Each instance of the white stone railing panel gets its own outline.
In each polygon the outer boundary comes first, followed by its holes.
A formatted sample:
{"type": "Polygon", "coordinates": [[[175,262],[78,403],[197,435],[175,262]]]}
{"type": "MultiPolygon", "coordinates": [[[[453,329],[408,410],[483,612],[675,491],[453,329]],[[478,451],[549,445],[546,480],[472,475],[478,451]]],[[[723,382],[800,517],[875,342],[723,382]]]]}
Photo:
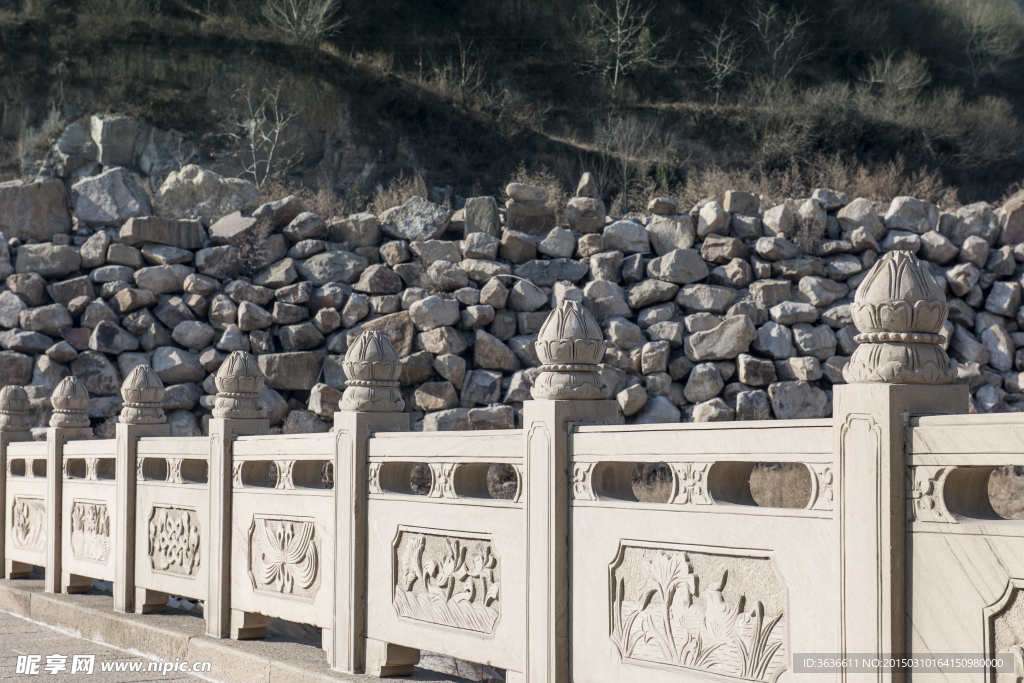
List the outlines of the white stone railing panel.
{"type": "Polygon", "coordinates": [[[6,528],[4,548],[7,575],[26,575],[31,565],[46,567],[46,470],[47,442],[21,441],[7,444],[6,483],[4,506],[6,514],[6,528]]]}

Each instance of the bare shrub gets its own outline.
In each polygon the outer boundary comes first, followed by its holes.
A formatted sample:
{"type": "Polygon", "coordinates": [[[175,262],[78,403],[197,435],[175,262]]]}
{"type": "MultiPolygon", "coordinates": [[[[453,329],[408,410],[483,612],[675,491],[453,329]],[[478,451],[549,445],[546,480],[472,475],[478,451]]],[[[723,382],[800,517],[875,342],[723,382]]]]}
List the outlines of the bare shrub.
{"type": "Polygon", "coordinates": [[[302,199],[309,210],[325,219],[349,214],[347,200],[334,189],[335,175],[325,169],[321,169],[316,173],[314,189],[304,185],[294,193],[302,199]]]}
{"type": "Polygon", "coordinates": [[[645,66],[654,66],[665,38],[654,38],[650,27],[654,5],[643,5],[633,0],[591,0],[578,18],[578,33],[581,37],[582,53],[579,65],[584,71],[600,74],[610,84],[612,99],[616,98],[621,78],[645,66]]]}
{"type": "Polygon", "coordinates": [[[264,0],[262,7],[262,15],[272,26],[286,34],[301,44],[316,48],[326,36],[338,30],[348,22],[348,17],[342,12],[343,0],[264,0]]]}
{"type": "Polygon", "coordinates": [[[425,182],[421,174],[416,172],[408,176],[402,170],[398,176],[392,179],[383,191],[374,194],[368,205],[368,209],[379,217],[388,209],[402,205],[414,196],[427,198],[428,194],[425,182]]]}
{"type": "Polygon", "coordinates": [[[244,112],[239,119],[227,127],[225,134],[234,140],[242,153],[244,172],[251,177],[255,185],[260,188],[273,176],[283,172],[297,161],[296,155],[287,156],[285,151],[295,137],[290,127],[298,114],[288,109],[281,100],[280,85],[272,91],[264,87],[255,93],[251,86],[244,86],[235,94],[235,99],[244,112]]]}
{"type": "Polygon", "coordinates": [[[736,30],[731,28],[724,19],[719,28],[714,32],[705,37],[700,50],[700,64],[708,73],[707,87],[715,93],[715,104],[719,104],[726,80],[740,73],[742,58],[742,39],[736,30]]]}
{"type": "Polygon", "coordinates": [[[812,60],[823,50],[821,46],[812,46],[807,28],[811,18],[798,9],[784,10],[776,3],[758,2],[749,9],[747,20],[754,33],[754,40],[761,58],[761,69],[774,92],[780,84],[789,79],[797,67],[812,60]]]}
{"type": "Polygon", "coordinates": [[[158,12],[159,6],[154,0],[87,0],[86,5],[87,12],[95,16],[126,22],[151,19],[158,12]]]}
{"type": "Polygon", "coordinates": [[[935,4],[942,11],[949,37],[958,49],[963,60],[958,69],[969,77],[974,89],[978,88],[982,79],[989,77],[1000,79],[1010,73],[1014,62],[1018,57],[1024,31],[1024,25],[1019,8],[1002,0],[935,0],[935,4]]]}
{"type": "Polygon", "coordinates": [[[873,58],[862,80],[867,83],[881,85],[890,90],[900,91],[907,90],[918,90],[929,84],[932,80],[926,59],[911,50],[904,53],[897,59],[893,53],[888,52],[881,56],[873,58]]]}
{"type": "Polygon", "coordinates": [[[270,256],[267,246],[267,241],[273,233],[273,225],[267,217],[258,220],[247,235],[234,243],[239,249],[243,275],[251,277],[257,274],[270,264],[270,256]]]}

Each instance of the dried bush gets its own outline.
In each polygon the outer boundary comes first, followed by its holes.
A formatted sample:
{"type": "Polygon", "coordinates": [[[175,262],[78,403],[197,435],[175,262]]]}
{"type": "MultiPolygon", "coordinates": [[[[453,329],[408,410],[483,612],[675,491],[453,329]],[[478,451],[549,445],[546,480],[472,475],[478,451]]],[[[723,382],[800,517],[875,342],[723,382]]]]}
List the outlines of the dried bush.
{"type": "Polygon", "coordinates": [[[273,27],[281,31],[300,44],[310,47],[318,47],[325,37],[341,28],[348,22],[348,18],[343,12],[343,0],[263,0],[262,15],[273,27]]]}
{"type": "MultiPolygon", "coordinates": [[[[269,253],[267,247],[267,241],[273,233],[273,226],[269,219],[264,218],[257,221],[248,234],[235,243],[239,250],[242,264],[242,274],[248,277],[254,276],[270,265],[269,253]]],[[[279,198],[286,195],[278,195],[279,198]]]]}
{"type": "Polygon", "coordinates": [[[398,176],[392,179],[388,184],[387,188],[374,194],[368,205],[368,209],[379,217],[388,209],[402,205],[414,196],[425,198],[429,197],[425,181],[420,173],[416,172],[408,177],[403,170],[398,176]]]}

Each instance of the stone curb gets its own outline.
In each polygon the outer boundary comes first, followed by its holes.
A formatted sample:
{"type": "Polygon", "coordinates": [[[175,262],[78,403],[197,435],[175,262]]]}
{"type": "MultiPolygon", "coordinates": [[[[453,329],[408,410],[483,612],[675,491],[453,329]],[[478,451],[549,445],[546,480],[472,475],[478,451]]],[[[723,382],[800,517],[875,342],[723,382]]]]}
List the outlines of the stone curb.
{"type": "MultiPolygon", "coordinates": [[[[98,643],[138,653],[148,657],[193,662],[212,662],[211,672],[201,677],[220,683],[336,683],[343,681],[374,683],[384,680],[373,676],[344,674],[329,669],[323,651],[318,647],[285,636],[273,635],[261,641],[221,640],[205,636],[203,619],[182,612],[152,615],[120,614],[112,610],[112,596],[103,594],[44,594],[42,580],[0,580],[0,610],[23,617],[98,643]]],[[[432,681],[465,681],[417,667],[414,675],[403,680],[432,681]]]]}

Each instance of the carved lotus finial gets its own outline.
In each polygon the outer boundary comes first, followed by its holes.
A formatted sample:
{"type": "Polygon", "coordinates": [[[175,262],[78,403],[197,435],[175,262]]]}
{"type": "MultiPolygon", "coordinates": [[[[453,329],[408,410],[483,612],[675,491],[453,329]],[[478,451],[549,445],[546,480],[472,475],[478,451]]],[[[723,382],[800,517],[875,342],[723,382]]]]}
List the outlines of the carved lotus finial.
{"type": "Polygon", "coordinates": [[[941,346],[943,338],[940,334],[947,317],[949,308],[941,287],[935,281],[927,267],[909,251],[891,251],[877,261],[858,288],[851,310],[852,319],[860,333],[855,338],[859,345],[843,373],[848,382],[931,384],[952,383],[956,378],[956,367],[941,346]]]}
{"type": "Polygon", "coordinates": [[[385,334],[379,331],[368,331],[362,333],[348,349],[343,362],[343,370],[348,378],[358,380],[372,380],[397,381],[401,373],[402,364],[392,344],[385,334]]]}
{"type": "Polygon", "coordinates": [[[54,411],[49,423],[52,428],[85,428],[90,426],[87,410],[89,401],[89,395],[84,383],[76,377],[70,376],[63,379],[54,390],[50,400],[54,411]]]}
{"type": "Polygon", "coordinates": [[[347,378],[346,389],[339,407],[344,411],[377,412],[401,412],[406,404],[401,397],[398,380],[402,370],[402,363],[389,339],[380,331],[366,331],[361,334],[349,348],[342,364],[347,378]]]}
{"type": "Polygon", "coordinates": [[[218,391],[213,412],[214,418],[229,419],[260,419],[266,417],[267,411],[261,393],[265,381],[265,377],[259,367],[255,358],[246,352],[240,350],[232,352],[219,368],[214,381],[218,391]]]}
{"type": "Polygon", "coordinates": [[[877,261],[859,287],[850,311],[860,333],[914,333],[939,334],[948,315],[948,308],[942,288],[936,283],[929,270],[912,253],[904,251],[891,251],[877,261]]]}
{"type": "Polygon", "coordinates": [[[30,405],[27,393],[22,387],[10,385],[0,389],[0,431],[25,431],[30,429],[29,415],[30,405]]]}
{"type": "Polygon", "coordinates": [[[599,399],[604,397],[597,366],[604,354],[605,346],[601,329],[589,311],[579,302],[564,299],[549,315],[540,329],[535,347],[539,358],[542,362],[541,371],[531,393],[535,399],[599,399]]]}
{"type": "Polygon", "coordinates": [[[123,406],[120,416],[120,422],[127,424],[161,424],[166,422],[166,417],[162,408],[162,403],[165,391],[162,382],[149,365],[139,365],[134,368],[124,382],[121,391],[123,406]]]}

